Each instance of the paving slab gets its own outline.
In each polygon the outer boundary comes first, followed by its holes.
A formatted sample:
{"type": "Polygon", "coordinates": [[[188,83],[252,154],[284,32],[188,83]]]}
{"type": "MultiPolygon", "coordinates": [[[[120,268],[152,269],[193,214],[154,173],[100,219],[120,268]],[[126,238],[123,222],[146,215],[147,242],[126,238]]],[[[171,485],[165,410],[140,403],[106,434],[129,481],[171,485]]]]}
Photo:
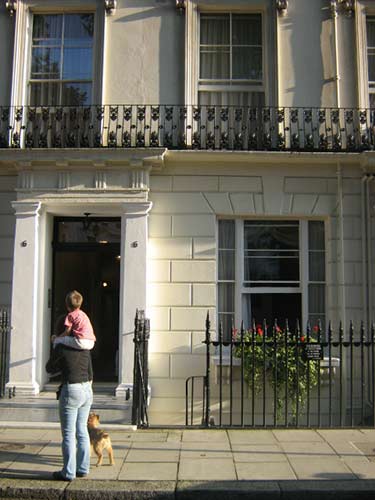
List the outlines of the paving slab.
{"type": "Polygon", "coordinates": [[[373,441],[367,441],[365,442],[354,442],[353,445],[368,458],[369,461],[374,462],[375,462],[375,442],[373,441]]]}
{"type": "Polygon", "coordinates": [[[278,480],[297,479],[296,475],[288,462],[271,463],[267,462],[259,463],[252,463],[236,462],[235,466],[237,474],[239,480],[278,480]]]}
{"type": "Polygon", "coordinates": [[[232,447],[233,457],[235,462],[262,462],[266,463],[273,462],[284,462],[288,459],[285,454],[281,448],[276,444],[248,444],[244,445],[234,444],[232,447]]]}
{"type": "Polygon", "coordinates": [[[185,442],[192,442],[196,441],[204,443],[211,442],[228,442],[228,436],[226,430],[183,430],[182,441],[185,442]]]}
{"type": "Polygon", "coordinates": [[[163,432],[141,431],[120,431],[116,430],[114,431],[110,430],[109,432],[111,439],[114,443],[123,441],[128,442],[132,441],[136,442],[140,441],[155,442],[162,442],[166,441],[168,436],[168,432],[163,432]]]}
{"type": "Polygon", "coordinates": [[[314,430],[290,429],[281,429],[279,430],[274,430],[272,431],[278,442],[321,442],[325,440],[314,430]]]}
{"type": "Polygon", "coordinates": [[[255,429],[247,430],[238,429],[234,430],[228,430],[228,435],[229,439],[232,444],[246,444],[244,443],[256,444],[260,443],[265,444],[276,444],[277,440],[271,430],[263,430],[255,429]]]}
{"type": "Polygon", "coordinates": [[[142,481],[151,480],[155,481],[166,480],[175,481],[177,478],[178,463],[166,463],[140,462],[130,463],[125,462],[122,467],[118,476],[118,480],[133,480],[142,481]]]}
{"type": "Polygon", "coordinates": [[[349,441],[329,441],[329,444],[332,449],[336,452],[336,454],[342,458],[350,457],[354,457],[363,455],[363,452],[356,447],[355,444],[349,441]]]}
{"type": "Polygon", "coordinates": [[[336,456],[336,452],[328,443],[324,442],[310,442],[308,443],[295,441],[297,442],[281,442],[280,446],[284,452],[288,455],[289,458],[298,459],[302,460],[306,457],[313,459],[318,459],[328,457],[336,456]]]}
{"type": "Polygon", "coordinates": [[[133,443],[126,457],[126,462],[177,462],[180,454],[180,442],[161,442],[163,443],[155,442],[150,443],[140,442],[133,443]]]}
{"type": "Polygon", "coordinates": [[[181,481],[177,484],[176,493],[176,500],[190,500],[194,499],[211,500],[242,500],[251,498],[253,500],[277,500],[280,496],[280,488],[278,482],[268,481],[181,481]]]}
{"type": "MultiPolygon", "coordinates": [[[[321,436],[328,442],[341,441],[359,441],[364,440],[363,437],[364,436],[361,430],[353,429],[318,429],[316,432],[321,436]]],[[[375,433],[374,435],[374,441],[375,439],[375,433]]]]}
{"type": "Polygon", "coordinates": [[[358,479],[375,479],[375,463],[370,462],[365,456],[359,456],[355,457],[349,457],[343,460],[346,466],[355,474],[358,479]]]}
{"type": "Polygon", "coordinates": [[[298,479],[303,480],[343,480],[356,479],[356,477],[351,470],[347,467],[343,461],[335,457],[327,457],[323,459],[311,459],[307,457],[303,459],[289,459],[290,463],[294,470],[298,479]]]}
{"type": "Polygon", "coordinates": [[[181,459],[192,459],[196,458],[215,459],[219,459],[223,458],[232,459],[232,453],[229,442],[215,442],[202,443],[198,442],[183,442],[181,445],[181,451],[180,455],[181,459]]]}
{"type": "Polygon", "coordinates": [[[233,461],[232,459],[219,459],[215,460],[200,458],[196,458],[192,459],[181,459],[179,464],[178,479],[181,480],[204,480],[208,481],[221,480],[233,480],[237,479],[236,473],[233,461]]]}

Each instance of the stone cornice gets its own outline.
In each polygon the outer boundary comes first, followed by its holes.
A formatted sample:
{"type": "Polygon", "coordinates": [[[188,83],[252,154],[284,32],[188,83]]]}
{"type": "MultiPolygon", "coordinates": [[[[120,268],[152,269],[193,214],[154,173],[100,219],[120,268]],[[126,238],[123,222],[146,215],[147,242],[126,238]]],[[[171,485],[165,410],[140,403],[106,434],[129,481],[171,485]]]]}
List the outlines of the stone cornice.
{"type": "Polygon", "coordinates": [[[0,150],[0,170],[14,171],[31,170],[73,170],[90,170],[99,168],[112,170],[116,169],[120,170],[127,169],[132,170],[136,169],[159,170],[163,169],[165,150],[164,148],[139,149],[135,150],[102,148],[102,149],[35,149],[31,150],[23,149],[6,149],[0,150]]]}

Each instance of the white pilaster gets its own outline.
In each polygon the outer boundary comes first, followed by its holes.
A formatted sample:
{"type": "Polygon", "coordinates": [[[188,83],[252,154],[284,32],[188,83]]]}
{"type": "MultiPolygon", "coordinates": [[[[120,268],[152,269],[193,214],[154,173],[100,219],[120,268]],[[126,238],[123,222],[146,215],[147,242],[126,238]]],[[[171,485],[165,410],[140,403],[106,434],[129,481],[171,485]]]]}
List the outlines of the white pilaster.
{"type": "Polygon", "coordinates": [[[36,379],[37,343],[37,307],[39,262],[38,233],[39,211],[41,206],[41,202],[24,202],[18,201],[12,203],[16,213],[16,227],[14,253],[12,302],[10,348],[9,381],[6,387],[11,388],[15,387],[17,394],[34,395],[39,393],[39,384],[36,379]]]}
{"type": "Polygon", "coordinates": [[[124,204],[124,212],[122,216],[121,240],[120,313],[119,371],[119,384],[116,390],[116,396],[124,397],[127,390],[132,388],[133,380],[133,368],[134,346],[133,342],[134,328],[134,321],[136,309],[146,310],[147,272],[148,214],[152,206],[150,202],[124,204]]]}

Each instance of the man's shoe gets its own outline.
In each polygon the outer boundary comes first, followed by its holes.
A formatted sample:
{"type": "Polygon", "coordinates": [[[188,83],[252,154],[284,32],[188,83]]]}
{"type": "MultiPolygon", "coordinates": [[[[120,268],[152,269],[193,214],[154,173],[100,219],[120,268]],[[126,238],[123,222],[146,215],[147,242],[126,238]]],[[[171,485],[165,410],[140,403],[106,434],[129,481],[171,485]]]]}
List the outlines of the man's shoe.
{"type": "Polygon", "coordinates": [[[88,475],[88,473],[83,473],[77,472],[76,475],[77,478],[86,478],[88,475]]]}
{"type": "Polygon", "coordinates": [[[72,479],[66,478],[62,473],[61,471],[54,471],[52,475],[53,479],[56,480],[70,482],[74,479],[72,479]]]}

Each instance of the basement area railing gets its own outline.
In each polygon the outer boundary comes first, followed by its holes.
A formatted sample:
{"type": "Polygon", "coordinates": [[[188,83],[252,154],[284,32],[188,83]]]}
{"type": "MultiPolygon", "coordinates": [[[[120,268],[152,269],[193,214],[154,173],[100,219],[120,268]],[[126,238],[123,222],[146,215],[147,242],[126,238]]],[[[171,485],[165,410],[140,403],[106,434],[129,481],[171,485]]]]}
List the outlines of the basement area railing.
{"type": "MultiPolygon", "coordinates": [[[[3,398],[5,395],[5,389],[8,375],[9,361],[9,345],[11,328],[10,321],[10,314],[8,309],[0,308],[0,398],[3,398]]],[[[10,389],[7,396],[12,397],[14,394],[14,389],[10,389]]]]}
{"type": "Polygon", "coordinates": [[[0,148],[124,148],[156,148],[206,150],[331,152],[358,152],[375,149],[375,110],[350,108],[325,108],[222,106],[208,106],[123,104],[119,105],[67,106],[20,106],[14,107],[0,106],[0,148]]]}
{"type": "Polygon", "coordinates": [[[330,323],[324,332],[320,324],[302,331],[297,321],[295,328],[291,331],[286,320],[284,328],[280,328],[276,321],[272,326],[256,324],[246,330],[243,325],[239,330],[232,328],[231,336],[225,341],[223,329],[219,324],[217,339],[211,339],[210,321],[207,315],[205,340],[206,350],[206,369],[204,375],[191,377],[186,382],[186,425],[210,427],[353,427],[374,426],[374,376],[375,370],[374,325],[366,332],[363,322],[357,331],[352,322],[345,333],[341,325],[335,331],[330,323]]]}
{"type": "Polygon", "coordinates": [[[149,423],[147,409],[149,396],[148,377],[148,345],[150,334],[150,323],[149,319],[145,318],[143,310],[137,310],[135,318],[134,343],[133,387],[132,400],[132,424],[138,427],[148,427],[149,423]]]}

